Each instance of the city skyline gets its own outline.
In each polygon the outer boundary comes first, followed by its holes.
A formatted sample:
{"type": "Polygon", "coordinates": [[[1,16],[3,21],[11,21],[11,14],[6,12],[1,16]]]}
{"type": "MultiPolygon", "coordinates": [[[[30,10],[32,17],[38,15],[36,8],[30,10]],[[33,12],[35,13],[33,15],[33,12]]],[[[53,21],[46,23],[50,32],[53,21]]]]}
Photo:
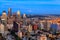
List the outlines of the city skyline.
{"type": "Polygon", "coordinates": [[[12,8],[12,12],[17,12],[19,9],[22,14],[24,13],[29,14],[34,14],[32,15],[37,14],[39,14],[37,15],[42,14],[60,14],[60,0],[34,0],[36,1],[32,0],[27,1],[29,0],[21,0],[20,1],[18,0],[13,1],[15,0],[12,1],[8,0],[9,1],[5,0],[1,0],[3,1],[0,1],[0,13],[1,15],[2,11],[6,10],[7,14],[8,12],[8,8],[12,8]]]}

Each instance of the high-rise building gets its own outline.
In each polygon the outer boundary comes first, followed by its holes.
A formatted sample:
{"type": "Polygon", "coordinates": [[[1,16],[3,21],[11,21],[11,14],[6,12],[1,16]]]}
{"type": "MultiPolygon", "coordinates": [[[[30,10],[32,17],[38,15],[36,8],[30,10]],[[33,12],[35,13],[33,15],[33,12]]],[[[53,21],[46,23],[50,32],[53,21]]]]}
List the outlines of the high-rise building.
{"type": "Polygon", "coordinates": [[[18,9],[17,14],[17,16],[20,16],[20,11],[18,9]]]}
{"type": "Polygon", "coordinates": [[[50,20],[47,20],[47,30],[49,31],[50,30],[51,22],[50,20]]]}
{"type": "Polygon", "coordinates": [[[32,32],[32,26],[30,24],[28,27],[28,31],[31,32],[32,32]]]}
{"type": "Polygon", "coordinates": [[[7,15],[5,11],[3,11],[1,18],[2,19],[7,20],[7,15]]]}
{"type": "Polygon", "coordinates": [[[20,11],[18,9],[17,13],[17,17],[20,21],[21,16],[20,15],[20,11]]]}
{"type": "Polygon", "coordinates": [[[8,16],[10,17],[12,14],[12,9],[10,7],[8,10],[8,16]]]}
{"type": "Polygon", "coordinates": [[[7,16],[6,11],[3,11],[1,18],[2,22],[4,25],[5,27],[7,23],[7,16]]]}
{"type": "Polygon", "coordinates": [[[26,14],[23,14],[23,18],[26,18],[26,14]]]}

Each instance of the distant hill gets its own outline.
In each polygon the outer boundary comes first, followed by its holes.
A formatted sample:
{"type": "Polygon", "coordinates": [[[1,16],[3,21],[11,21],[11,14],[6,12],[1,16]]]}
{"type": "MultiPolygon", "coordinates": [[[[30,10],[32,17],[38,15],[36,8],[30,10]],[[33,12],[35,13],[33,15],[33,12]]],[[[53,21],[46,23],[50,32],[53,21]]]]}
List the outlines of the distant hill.
{"type": "Polygon", "coordinates": [[[27,15],[28,18],[31,18],[34,17],[32,18],[37,17],[45,17],[54,16],[59,17],[60,15],[58,14],[48,14],[44,15],[28,15],[30,16],[27,15]]]}
{"type": "Polygon", "coordinates": [[[41,15],[28,15],[30,16],[27,15],[28,18],[40,17],[47,17],[49,16],[41,15]]]}

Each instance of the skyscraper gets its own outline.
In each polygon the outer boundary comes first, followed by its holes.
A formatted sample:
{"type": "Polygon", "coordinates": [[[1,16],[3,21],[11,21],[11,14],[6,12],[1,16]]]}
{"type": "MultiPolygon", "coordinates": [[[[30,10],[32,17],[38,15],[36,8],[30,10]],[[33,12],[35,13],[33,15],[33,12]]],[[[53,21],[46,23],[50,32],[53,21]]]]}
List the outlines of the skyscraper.
{"type": "Polygon", "coordinates": [[[2,14],[1,18],[2,22],[4,25],[5,27],[7,23],[7,16],[6,11],[3,11],[2,14]]]}
{"type": "Polygon", "coordinates": [[[20,12],[18,9],[17,14],[17,18],[20,20],[21,19],[20,12]]]}
{"type": "Polygon", "coordinates": [[[20,11],[18,9],[17,14],[17,16],[20,16],[20,11]]]}
{"type": "Polygon", "coordinates": [[[26,14],[23,14],[23,18],[26,18],[26,14]]]}
{"type": "Polygon", "coordinates": [[[1,18],[2,19],[7,20],[7,16],[6,11],[3,11],[1,18]]]}
{"type": "Polygon", "coordinates": [[[12,15],[12,11],[10,7],[8,10],[8,17],[10,17],[12,15]]]}

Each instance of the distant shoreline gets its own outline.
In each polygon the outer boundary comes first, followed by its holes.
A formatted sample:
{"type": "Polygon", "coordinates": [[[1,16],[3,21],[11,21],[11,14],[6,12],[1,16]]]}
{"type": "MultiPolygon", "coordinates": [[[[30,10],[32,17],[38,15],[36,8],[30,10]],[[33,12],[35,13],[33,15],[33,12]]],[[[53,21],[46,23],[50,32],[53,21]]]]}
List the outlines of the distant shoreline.
{"type": "MultiPolygon", "coordinates": [[[[28,17],[44,17],[53,16],[60,17],[60,14],[50,14],[48,15],[49,14],[42,15],[44,14],[40,15],[37,15],[33,14],[35,15],[27,14],[25,15],[28,17]]],[[[0,14],[1,17],[3,15],[1,14],[0,14]]],[[[21,16],[22,16],[22,15],[21,14],[21,16]]]]}

